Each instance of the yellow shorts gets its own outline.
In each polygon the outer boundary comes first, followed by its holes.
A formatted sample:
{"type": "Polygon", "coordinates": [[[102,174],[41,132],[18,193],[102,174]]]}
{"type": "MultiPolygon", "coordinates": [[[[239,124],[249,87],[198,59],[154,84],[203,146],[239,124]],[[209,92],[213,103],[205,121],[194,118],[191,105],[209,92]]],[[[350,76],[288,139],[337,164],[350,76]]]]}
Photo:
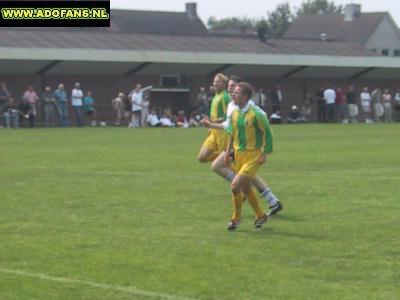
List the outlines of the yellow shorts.
{"type": "Polygon", "coordinates": [[[261,165],[258,162],[261,153],[261,149],[255,149],[257,150],[243,151],[235,151],[234,156],[234,160],[233,167],[235,172],[240,175],[247,176],[253,178],[255,177],[261,165]]]}
{"type": "Polygon", "coordinates": [[[211,129],[208,136],[204,142],[203,141],[203,146],[207,147],[209,149],[218,154],[226,150],[227,144],[229,139],[229,135],[224,131],[223,130],[219,130],[211,129]]]}

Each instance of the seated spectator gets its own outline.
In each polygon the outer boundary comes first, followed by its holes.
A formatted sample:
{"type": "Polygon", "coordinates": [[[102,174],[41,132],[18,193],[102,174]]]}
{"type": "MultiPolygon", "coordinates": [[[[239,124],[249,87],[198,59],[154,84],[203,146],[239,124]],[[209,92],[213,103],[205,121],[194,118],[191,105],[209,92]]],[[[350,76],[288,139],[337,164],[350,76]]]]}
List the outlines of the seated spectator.
{"type": "Polygon", "coordinates": [[[8,102],[3,106],[1,112],[0,112],[5,121],[5,128],[11,128],[11,123],[14,123],[14,128],[19,128],[19,114],[17,108],[17,106],[13,98],[9,97],[11,98],[8,98],[8,102]]]}
{"type": "Polygon", "coordinates": [[[22,96],[22,101],[17,107],[17,108],[19,115],[19,124],[22,125],[24,120],[25,119],[29,119],[31,129],[32,128],[34,127],[35,116],[34,116],[32,107],[27,98],[23,97],[22,96]]]}
{"type": "Polygon", "coordinates": [[[96,111],[94,107],[95,100],[94,99],[92,96],[92,92],[91,91],[87,91],[87,93],[85,97],[83,99],[83,109],[92,126],[96,126],[97,124],[95,117],[96,115],[96,111]]]}
{"type": "Polygon", "coordinates": [[[271,114],[270,119],[269,117],[271,124],[281,124],[282,122],[282,117],[280,111],[278,110],[271,114]]]}
{"type": "Polygon", "coordinates": [[[297,106],[293,105],[291,110],[288,115],[287,119],[288,123],[294,124],[297,123],[304,123],[304,118],[303,118],[298,110],[297,106]]]}
{"type": "Polygon", "coordinates": [[[175,125],[169,117],[170,116],[167,116],[164,112],[164,115],[160,118],[160,122],[162,127],[174,127],[175,125]]]}
{"type": "Polygon", "coordinates": [[[175,122],[178,127],[187,128],[189,127],[189,123],[185,115],[185,112],[182,110],[180,110],[177,115],[175,119],[175,122]]]}
{"type": "Polygon", "coordinates": [[[152,109],[148,115],[146,121],[149,126],[154,127],[158,127],[162,124],[161,123],[154,109],[152,109]]]}

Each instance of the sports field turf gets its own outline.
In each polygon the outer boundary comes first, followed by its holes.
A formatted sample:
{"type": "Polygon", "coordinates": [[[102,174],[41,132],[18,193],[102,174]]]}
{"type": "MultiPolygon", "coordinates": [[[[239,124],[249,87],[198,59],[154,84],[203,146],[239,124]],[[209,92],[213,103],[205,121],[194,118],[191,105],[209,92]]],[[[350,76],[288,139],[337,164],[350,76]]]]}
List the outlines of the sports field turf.
{"type": "Polygon", "coordinates": [[[274,126],[275,152],[260,171],[286,208],[260,230],[254,230],[252,210],[245,204],[241,227],[235,232],[228,232],[225,228],[231,213],[231,199],[227,183],[212,173],[209,166],[196,162],[197,151],[206,133],[206,129],[158,129],[94,128],[0,130],[0,300],[37,300],[177,299],[400,299],[400,124],[384,125],[357,124],[353,125],[318,125],[274,126]]]}

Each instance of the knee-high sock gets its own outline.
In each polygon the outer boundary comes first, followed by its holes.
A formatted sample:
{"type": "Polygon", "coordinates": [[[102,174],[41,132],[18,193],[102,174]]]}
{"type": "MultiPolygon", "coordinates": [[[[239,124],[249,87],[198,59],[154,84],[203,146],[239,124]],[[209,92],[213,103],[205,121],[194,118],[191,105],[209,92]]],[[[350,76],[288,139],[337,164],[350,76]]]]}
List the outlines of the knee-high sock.
{"type": "Polygon", "coordinates": [[[241,211],[244,197],[243,193],[239,193],[237,194],[232,194],[233,210],[232,220],[240,220],[241,216],[241,211]]]}
{"type": "Polygon", "coordinates": [[[263,217],[265,212],[262,210],[259,204],[259,201],[256,194],[254,190],[254,188],[251,188],[249,193],[246,194],[246,196],[248,200],[249,203],[255,212],[256,216],[256,218],[260,218],[263,217]]]}

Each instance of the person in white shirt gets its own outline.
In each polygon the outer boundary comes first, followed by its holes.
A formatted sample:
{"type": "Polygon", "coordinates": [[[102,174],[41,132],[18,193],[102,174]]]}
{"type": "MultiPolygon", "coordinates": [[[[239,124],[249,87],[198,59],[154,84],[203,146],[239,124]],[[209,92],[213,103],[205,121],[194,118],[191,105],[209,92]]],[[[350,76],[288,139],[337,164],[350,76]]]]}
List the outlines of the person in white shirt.
{"type": "Polygon", "coordinates": [[[76,115],[76,125],[78,126],[82,126],[82,120],[81,116],[82,112],[82,107],[83,103],[82,101],[83,97],[83,93],[81,89],[80,88],[80,83],[78,82],[76,82],[74,86],[75,86],[73,90],[72,91],[72,105],[76,115]]]}
{"type": "Polygon", "coordinates": [[[373,123],[373,122],[371,118],[371,96],[368,90],[368,87],[364,87],[363,90],[363,91],[360,95],[362,109],[364,114],[365,122],[368,123],[373,123]]]}
{"type": "Polygon", "coordinates": [[[154,109],[148,114],[146,122],[152,127],[157,127],[161,125],[161,123],[154,109]]]}
{"type": "Polygon", "coordinates": [[[336,93],[334,89],[330,87],[328,87],[328,88],[324,90],[324,98],[326,102],[327,112],[327,116],[328,122],[334,122],[335,120],[335,107],[336,93]]]}
{"type": "MultiPolygon", "coordinates": [[[[262,197],[264,198],[266,202],[269,207],[269,215],[274,215],[283,209],[283,205],[278,199],[264,180],[258,175],[253,179],[253,183],[262,197]]],[[[231,183],[236,174],[230,167],[226,166],[224,159],[226,151],[222,151],[218,156],[212,163],[212,170],[222,177],[227,181],[231,183]]],[[[233,99],[228,103],[227,112],[227,116],[226,120],[222,123],[212,123],[207,117],[200,122],[207,127],[222,130],[227,128],[230,122],[231,116],[234,110],[238,108],[238,106],[233,99]]],[[[233,93],[237,84],[241,81],[239,77],[231,76],[228,81],[227,89],[232,99],[233,93]]],[[[249,100],[248,102],[250,106],[255,106],[264,114],[266,113],[255,104],[253,100],[249,100]]]]}
{"type": "Polygon", "coordinates": [[[138,83],[135,88],[136,89],[132,90],[128,97],[129,97],[132,105],[132,117],[131,122],[129,125],[130,128],[137,128],[141,126],[142,111],[144,104],[144,92],[152,88],[152,86],[149,86],[142,89],[142,87],[140,83],[138,83]]]}

